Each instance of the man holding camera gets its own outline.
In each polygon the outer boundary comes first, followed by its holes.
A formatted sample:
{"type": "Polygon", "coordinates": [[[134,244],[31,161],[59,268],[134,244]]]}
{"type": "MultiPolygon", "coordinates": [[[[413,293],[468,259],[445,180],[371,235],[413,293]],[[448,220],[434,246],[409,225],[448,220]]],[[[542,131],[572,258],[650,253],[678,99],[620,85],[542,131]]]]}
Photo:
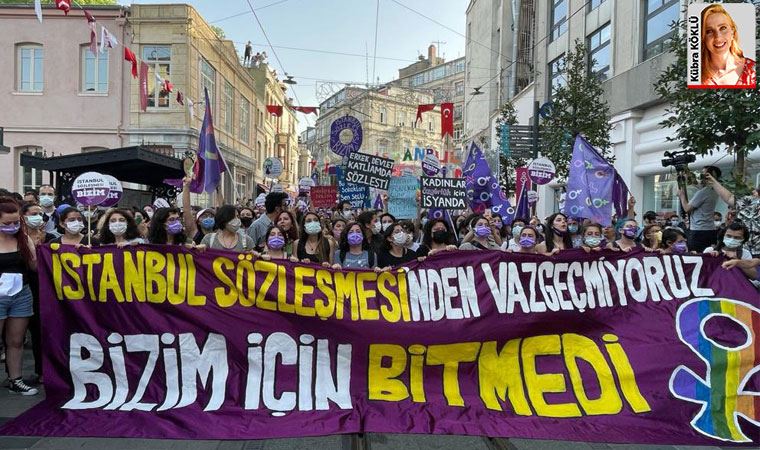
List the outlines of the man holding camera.
{"type": "Polygon", "coordinates": [[[689,249],[698,253],[702,253],[707,247],[714,245],[716,241],[717,233],[714,223],[714,213],[718,195],[708,181],[709,177],[716,180],[720,178],[721,174],[720,169],[714,166],[707,166],[702,169],[702,174],[700,182],[702,186],[694,195],[690,201],[687,200],[684,188],[679,189],[679,198],[684,211],[691,215],[689,236],[688,243],[689,249]]]}

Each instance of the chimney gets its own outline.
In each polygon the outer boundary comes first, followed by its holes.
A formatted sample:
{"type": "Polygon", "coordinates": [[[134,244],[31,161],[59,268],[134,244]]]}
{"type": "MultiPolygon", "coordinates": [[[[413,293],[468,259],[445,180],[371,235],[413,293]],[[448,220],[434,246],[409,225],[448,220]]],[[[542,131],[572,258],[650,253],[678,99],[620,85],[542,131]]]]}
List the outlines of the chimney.
{"type": "Polygon", "coordinates": [[[428,61],[429,61],[431,65],[436,65],[436,60],[437,62],[436,55],[436,46],[431,44],[428,48],[428,61]]]}

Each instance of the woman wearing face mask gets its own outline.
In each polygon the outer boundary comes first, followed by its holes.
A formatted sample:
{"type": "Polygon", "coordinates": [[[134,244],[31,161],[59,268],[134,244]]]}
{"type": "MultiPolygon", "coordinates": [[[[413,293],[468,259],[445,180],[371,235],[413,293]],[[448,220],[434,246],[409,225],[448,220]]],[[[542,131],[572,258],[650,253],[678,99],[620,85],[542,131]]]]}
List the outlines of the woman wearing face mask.
{"type": "Polygon", "coordinates": [[[717,245],[713,247],[708,247],[703,252],[714,256],[723,255],[730,259],[752,259],[752,254],[746,249],[742,247],[749,235],[748,230],[742,223],[734,222],[719,232],[717,245]]]}
{"type": "Polygon", "coordinates": [[[217,209],[214,219],[215,224],[214,227],[215,232],[207,234],[203,239],[201,243],[201,248],[208,248],[220,250],[227,250],[237,252],[246,252],[254,250],[253,240],[241,230],[241,221],[238,216],[238,213],[235,207],[231,205],[225,205],[217,209]]]}
{"type": "Polygon", "coordinates": [[[54,235],[45,231],[45,223],[42,209],[39,205],[26,203],[22,206],[20,211],[26,227],[27,234],[36,246],[46,243],[56,238],[56,235],[54,235]]]}
{"type": "Polygon", "coordinates": [[[645,227],[642,233],[642,244],[648,252],[653,250],[659,248],[659,245],[662,238],[662,227],[657,224],[653,224],[645,227]]]}
{"type": "Polygon", "coordinates": [[[660,253],[665,254],[684,254],[688,253],[687,239],[684,233],[680,228],[674,227],[670,227],[663,230],[662,240],[660,246],[660,253]]]}
{"type": "Polygon", "coordinates": [[[459,248],[461,250],[496,250],[500,248],[500,245],[495,242],[493,238],[494,233],[491,227],[491,221],[486,217],[480,215],[472,216],[470,223],[471,223],[472,241],[462,243],[459,248]]]}
{"type": "Polygon", "coordinates": [[[135,223],[137,227],[138,234],[142,239],[147,239],[148,233],[148,226],[147,215],[137,208],[133,208],[132,210],[135,223]]]}
{"type": "Polygon", "coordinates": [[[573,248],[579,248],[583,243],[583,238],[581,234],[580,224],[577,219],[573,218],[568,218],[568,222],[567,229],[570,235],[573,248]]]}
{"type": "Polygon", "coordinates": [[[204,237],[214,231],[215,219],[215,211],[210,208],[206,208],[199,211],[195,216],[196,230],[197,230],[193,238],[193,242],[197,245],[201,244],[204,237]]]}
{"type": "Polygon", "coordinates": [[[9,379],[9,392],[26,396],[38,394],[38,390],[23,383],[22,376],[23,344],[30,317],[34,316],[32,291],[29,284],[37,269],[37,264],[34,244],[26,234],[26,229],[22,226],[19,205],[10,197],[0,197],[0,276],[3,282],[0,286],[0,337],[5,331],[6,359],[6,368],[9,379]]]}
{"type": "Polygon", "coordinates": [[[347,221],[341,218],[333,220],[331,224],[331,241],[333,239],[334,247],[338,248],[338,243],[340,242],[343,231],[347,225],[347,221]]]}
{"type": "Polygon", "coordinates": [[[339,216],[335,218],[341,218],[348,222],[349,221],[353,221],[355,214],[350,202],[345,200],[340,202],[340,203],[336,209],[336,215],[339,216]]]}
{"type": "Polygon", "coordinates": [[[319,216],[313,212],[307,212],[302,219],[300,230],[301,238],[292,245],[295,250],[295,257],[290,259],[295,262],[308,262],[320,264],[329,267],[332,263],[332,259],[335,249],[334,245],[324,236],[319,216]]]}
{"type": "MultiPolygon", "coordinates": [[[[49,242],[68,245],[88,245],[88,241],[86,237],[83,233],[85,229],[85,225],[83,217],[80,211],[74,207],[70,207],[61,212],[60,217],[59,230],[63,235],[49,242]]],[[[91,238],[92,245],[99,245],[99,241],[94,237],[91,238]]]]}
{"type": "Polygon", "coordinates": [[[520,232],[518,236],[518,243],[519,247],[515,250],[508,249],[507,251],[510,252],[532,254],[538,254],[536,247],[538,244],[538,233],[535,227],[529,225],[520,228],[520,232]]]}
{"type": "Polygon", "coordinates": [[[507,251],[507,250],[515,252],[520,250],[521,247],[519,243],[522,229],[526,226],[526,219],[516,218],[518,219],[514,219],[511,225],[511,238],[503,242],[501,249],[507,251]]]}
{"type": "Polygon", "coordinates": [[[146,242],[138,235],[137,226],[129,211],[121,209],[116,209],[108,212],[105,216],[105,223],[101,229],[99,237],[100,245],[117,245],[117,247],[123,247],[129,245],[136,245],[143,244],[146,242]]]}
{"type": "Polygon", "coordinates": [[[610,242],[607,247],[608,249],[617,250],[621,250],[624,252],[629,252],[632,250],[644,247],[635,241],[639,231],[637,222],[631,218],[622,223],[619,229],[620,239],[610,242]]]}
{"type": "Polygon", "coordinates": [[[678,215],[673,215],[669,220],[669,226],[681,228],[683,231],[685,228],[685,224],[678,215]]]}
{"type": "Polygon", "coordinates": [[[242,207],[239,212],[239,217],[241,221],[241,228],[243,232],[247,233],[254,220],[255,215],[253,209],[246,207],[242,207]]]}
{"type": "Polygon", "coordinates": [[[378,254],[378,261],[377,265],[379,268],[386,269],[392,268],[413,260],[417,257],[416,253],[406,247],[407,238],[407,234],[404,229],[400,224],[395,224],[384,232],[385,245],[378,254]]]}
{"type": "Polygon", "coordinates": [[[287,237],[285,231],[276,225],[272,225],[265,234],[264,246],[264,250],[261,256],[262,259],[267,260],[282,260],[287,259],[291,256],[284,250],[287,244],[287,237]]]}
{"type": "Polygon", "coordinates": [[[337,270],[344,268],[355,269],[368,269],[374,267],[376,257],[365,237],[359,224],[355,223],[350,223],[345,229],[340,239],[338,248],[335,252],[333,259],[334,263],[332,267],[337,270]]]}
{"type": "Polygon", "coordinates": [[[285,252],[292,255],[292,243],[298,241],[299,237],[299,233],[296,224],[298,223],[295,217],[291,211],[285,210],[280,213],[275,222],[280,229],[284,231],[288,242],[286,245],[285,252]]]}
{"type": "Polygon", "coordinates": [[[556,254],[560,251],[568,250],[573,248],[571,237],[568,232],[567,223],[567,217],[562,213],[555,213],[548,218],[544,227],[545,241],[537,245],[537,252],[550,256],[556,254]]]}
{"type": "Polygon", "coordinates": [[[602,233],[604,240],[605,241],[606,241],[605,245],[606,247],[606,243],[612,242],[616,240],[616,232],[614,226],[610,225],[611,226],[605,226],[603,229],[603,233],[602,233]]]}
{"type": "Polygon", "coordinates": [[[149,236],[149,242],[152,244],[169,245],[184,245],[188,244],[195,245],[186,235],[180,212],[177,208],[172,207],[168,208],[159,208],[154,214],[150,221],[149,236]]]}
{"type": "Polygon", "coordinates": [[[416,253],[421,257],[431,256],[442,251],[450,251],[457,250],[456,241],[452,230],[446,220],[442,219],[432,219],[424,226],[423,238],[422,243],[416,253]]]}
{"type": "Polygon", "coordinates": [[[375,211],[365,211],[358,215],[356,222],[360,224],[365,235],[365,236],[374,250],[378,253],[385,246],[383,238],[382,227],[375,211]]]}
{"type": "Polygon", "coordinates": [[[391,226],[398,221],[396,219],[392,214],[388,213],[384,213],[379,216],[379,220],[381,225],[381,233],[383,233],[391,226]]]}
{"type": "MultiPolygon", "coordinates": [[[[407,233],[407,241],[405,245],[407,248],[412,250],[419,255],[420,242],[416,239],[417,235],[417,231],[414,223],[410,220],[402,220],[398,222],[404,229],[405,233],[407,233]]],[[[429,223],[429,219],[426,223],[429,223]]]]}
{"type": "Polygon", "coordinates": [[[603,228],[600,224],[594,223],[590,223],[584,227],[582,235],[583,242],[581,248],[588,253],[592,251],[599,251],[606,248],[602,245],[604,241],[603,232],[603,228]]]}

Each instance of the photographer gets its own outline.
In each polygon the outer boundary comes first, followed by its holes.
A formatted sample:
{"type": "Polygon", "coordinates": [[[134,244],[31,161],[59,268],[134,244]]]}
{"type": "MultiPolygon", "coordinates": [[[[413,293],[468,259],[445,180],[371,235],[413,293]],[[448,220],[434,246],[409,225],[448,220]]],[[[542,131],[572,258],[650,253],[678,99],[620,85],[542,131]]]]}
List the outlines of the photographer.
{"type": "Polygon", "coordinates": [[[720,169],[714,166],[707,166],[702,169],[702,174],[700,183],[703,187],[696,192],[690,201],[687,201],[685,189],[679,189],[679,198],[684,211],[691,216],[690,224],[689,243],[689,247],[693,250],[701,253],[708,247],[713,245],[716,240],[716,228],[714,224],[714,213],[718,195],[708,181],[708,175],[715,179],[719,179],[721,175],[720,169]]]}
{"type": "Polygon", "coordinates": [[[760,198],[753,195],[749,195],[738,198],[719,183],[716,178],[707,175],[707,183],[712,186],[717,195],[731,207],[736,207],[735,218],[730,222],[738,221],[748,228],[748,238],[744,246],[755,258],[760,258],[760,198]]]}

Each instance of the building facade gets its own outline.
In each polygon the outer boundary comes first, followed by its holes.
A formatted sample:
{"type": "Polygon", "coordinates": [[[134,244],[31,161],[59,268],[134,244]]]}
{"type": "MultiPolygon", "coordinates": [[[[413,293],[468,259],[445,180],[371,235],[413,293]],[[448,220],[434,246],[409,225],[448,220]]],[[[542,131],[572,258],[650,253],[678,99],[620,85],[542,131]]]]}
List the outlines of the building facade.
{"type": "Polygon", "coordinates": [[[447,170],[453,171],[455,166],[460,166],[459,152],[442,150],[445,146],[441,138],[440,108],[423,114],[421,122],[416,121],[417,105],[434,103],[433,95],[425,92],[390,85],[377,89],[366,89],[354,87],[346,87],[320,104],[320,115],[316,123],[316,138],[315,151],[312,155],[321,180],[327,182],[329,166],[341,165],[341,157],[330,150],[330,130],[332,122],[337,118],[348,115],[356,117],[362,124],[363,136],[361,152],[393,159],[397,176],[405,169],[419,173],[421,160],[429,149],[436,153],[447,170]]]}
{"type": "MultiPolygon", "coordinates": [[[[690,0],[513,0],[502,0],[492,3],[511,4],[516,11],[533,10],[534,47],[531,82],[519,91],[520,76],[516,78],[515,89],[504,96],[516,106],[519,124],[530,125],[533,114],[533,102],[545,103],[551,100],[552,88],[563,84],[563,58],[577,40],[584,41],[597,64],[588,68],[603,79],[604,96],[610,107],[611,141],[616,158],[615,166],[638,201],[637,212],[647,211],[666,212],[678,210],[676,174],[672,169],[662,167],[663,152],[681,150],[679,143],[667,140],[675,131],[659,125],[667,116],[667,104],[654,93],[654,84],[660,72],[672,62],[674,56],[666,52],[666,43],[672,36],[670,25],[675,20],[684,19],[683,12],[690,0]]],[[[551,183],[539,190],[538,214],[545,217],[558,209],[561,186],[551,183]]],[[[733,158],[724,151],[716,151],[713,155],[699,158],[690,166],[693,170],[708,165],[717,165],[727,174],[733,166],[733,158]]],[[[760,164],[751,162],[748,166],[751,181],[757,184],[760,164]]],[[[749,161],[757,161],[760,156],[760,148],[749,154],[749,161]]],[[[467,58],[474,65],[488,64],[482,58],[467,58]]],[[[524,25],[518,16],[516,30],[524,31],[524,25]]],[[[518,50],[526,36],[516,35],[518,50]]],[[[507,30],[512,18],[498,27],[507,30]]],[[[725,204],[718,202],[718,210],[725,209],[725,204]]],[[[483,0],[472,0],[470,8],[483,0]]],[[[516,59],[521,60],[519,49],[516,59]]]]}
{"type": "MultiPolygon", "coordinates": [[[[44,23],[39,23],[32,6],[0,5],[0,61],[4,61],[0,74],[0,126],[4,127],[4,145],[10,148],[9,154],[0,154],[0,187],[14,191],[23,192],[36,189],[42,184],[50,182],[48,173],[20,166],[20,155],[25,152],[50,156],[66,155],[109,148],[118,148],[128,145],[130,80],[130,69],[119,48],[102,53],[92,54],[89,49],[89,28],[81,10],[74,9],[66,16],[52,6],[43,8],[44,23]]],[[[99,25],[103,25],[122,43],[127,37],[127,9],[120,6],[94,6],[89,9],[96,18],[99,25]]]]}

